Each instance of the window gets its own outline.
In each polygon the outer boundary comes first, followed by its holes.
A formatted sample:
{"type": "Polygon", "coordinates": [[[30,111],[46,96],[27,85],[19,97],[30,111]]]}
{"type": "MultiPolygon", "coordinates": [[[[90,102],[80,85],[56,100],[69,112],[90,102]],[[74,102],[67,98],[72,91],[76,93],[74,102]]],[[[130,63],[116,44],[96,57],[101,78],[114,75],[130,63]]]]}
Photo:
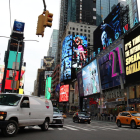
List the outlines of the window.
{"type": "Polygon", "coordinates": [[[84,34],[80,33],[81,36],[84,34]]]}
{"type": "Polygon", "coordinates": [[[88,43],[88,46],[90,46],[90,43],[88,43]]]}
{"type": "Polygon", "coordinates": [[[90,42],[90,39],[88,39],[88,42],[90,42]]]}
{"type": "Polygon", "coordinates": [[[75,28],[72,29],[75,30],[75,28]]]}
{"type": "Polygon", "coordinates": [[[75,35],[74,31],[73,33],[72,31],[72,35],[75,35]]]}
{"type": "Polygon", "coordinates": [[[71,31],[71,26],[70,29],[71,31]]]}
{"type": "Polygon", "coordinates": [[[83,31],[83,29],[80,29],[80,31],[83,31]]]}
{"type": "Polygon", "coordinates": [[[90,30],[88,30],[88,33],[90,33],[90,30]]]}
{"type": "Polygon", "coordinates": [[[88,37],[90,37],[90,34],[88,34],[88,37]]]}
{"type": "Polygon", "coordinates": [[[70,30],[69,32],[68,30],[68,34],[71,34],[70,30]]]}
{"type": "Polygon", "coordinates": [[[82,25],[81,27],[83,27],[82,25]]]}
{"type": "Polygon", "coordinates": [[[87,36],[85,33],[84,36],[87,36]]]}
{"type": "Polygon", "coordinates": [[[78,28],[75,29],[78,31],[78,28]]]}
{"type": "Polygon", "coordinates": [[[84,32],[88,31],[86,30],[85,28],[84,32]]]}
{"type": "Polygon", "coordinates": [[[88,28],[90,28],[89,26],[88,28]]]}
{"type": "Polygon", "coordinates": [[[21,100],[21,104],[22,104],[24,108],[30,108],[29,99],[28,97],[23,97],[22,102],[21,100]]]}
{"type": "Polygon", "coordinates": [[[87,27],[85,26],[84,26],[85,28],[87,27]]]}
{"type": "Polygon", "coordinates": [[[76,35],[79,35],[77,32],[76,35]]]}

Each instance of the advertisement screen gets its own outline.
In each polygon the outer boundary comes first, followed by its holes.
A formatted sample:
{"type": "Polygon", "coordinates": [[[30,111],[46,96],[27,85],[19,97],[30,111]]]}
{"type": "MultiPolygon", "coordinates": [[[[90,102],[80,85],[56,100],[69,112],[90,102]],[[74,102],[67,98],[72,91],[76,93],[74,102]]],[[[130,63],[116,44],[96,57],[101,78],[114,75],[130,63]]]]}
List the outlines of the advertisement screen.
{"type": "Polygon", "coordinates": [[[99,85],[98,72],[97,68],[97,64],[96,60],[93,60],[92,62],[82,69],[82,76],[83,82],[84,96],[91,95],[95,93],[99,93],[100,92],[99,85]]]}
{"type": "Polygon", "coordinates": [[[123,54],[123,45],[121,42],[119,45],[108,53],[99,59],[98,63],[99,63],[100,74],[101,80],[101,85],[102,89],[105,89],[120,85],[120,75],[122,78],[124,84],[125,80],[125,73],[124,69],[123,54]]]}
{"type": "Polygon", "coordinates": [[[51,83],[52,77],[48,77],[46,80],[45,94],[45,98],[48,99],[50,99],[51,95],[51,83]]]}
{"type": "Polygon", "coordinates": [[[75,68],[81,68],[84,64],[85,62],[86,64],[87,58],[87,37],[85,36],[76,35],[74,36],[73,37],[73,47],[72,62],[72,67],[75,68]]]}
{"type": "Polygon", "coordinates": [[[118,39],[122,34],[121,23],[120,8],[120,4],[118,4],[112,11],[104,20],[97,28],[94,32],[94,50],[96,54],[100,53],[103,50],[111,44],[112,44],[114,40],[118,39]]]}
{"type": "Polygon", "coordinates": [[[71,79],[71,72],[72,58],[72,35],[70,35],[66,37],[65,38],[62,45],[62,50],[61,65],[61,79],[59,80],[63,81],[66,80],[71,79]]]}
{"type": "Polygon", "coordinates": [[[24,29],[25,23],[17,21],[14,21],[14,24],[13,31],[22,32],[24,32],[24,29]]]}
{"type": "Polygon", "coordinates": [[[78,87],[79,91],[79,96],[82,97],[84,96],[83,85],[82,73],[82,69],[81,71],[78,71],[77,74],[78,87]]]}
{"type": "Polygon", "coordinates": [[[47,68],[51,68],[53,63],[54,63],[54,57],[46,56],[44,56],[43,63],[43,67],[47,68]]]}
{"type": "Polygon", "coordinates": [[[60,87],[60,93],[59,98],[59,102],[65,102],[69,101],[69,85],[64,85],[60,87]]]}

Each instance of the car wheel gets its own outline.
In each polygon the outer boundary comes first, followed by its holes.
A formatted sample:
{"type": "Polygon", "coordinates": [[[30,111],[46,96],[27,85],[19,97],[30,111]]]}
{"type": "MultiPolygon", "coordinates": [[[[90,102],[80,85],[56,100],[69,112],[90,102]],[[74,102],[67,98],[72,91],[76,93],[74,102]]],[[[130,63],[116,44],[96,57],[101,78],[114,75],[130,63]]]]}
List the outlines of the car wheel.
{"type": "Polygon", "coordinates": [[[47,118],[41,126],[42,131],[47,131],[49,127],[49,120],[47,118]]]}
{"type": "Polygon", "coordinates": [[[131,123],[131,127],[132,129],[136,129],[137,128],[136,125],[135,121],[132,121],[131,123]]]}
{"type": "Polygon", "coordinates": [[[90,121],[87,123],[90,124],[90,121]]]}
{"type": "Polygon", "coordinates": [[[2,134],[3,132],[4,136],[15,136],[17,134],[18,130],[18,125],[16,121],[12,120],[9,120],[11,121],[7,121],[9,122],[7,123],[5,128],[3,129],[2,130],[2,134]]]}
{"type": "Polygon", "coordinates": [[[120,127],[121,127],[121,123],[119,119],[117,122],[117,126],[120,127]]]}

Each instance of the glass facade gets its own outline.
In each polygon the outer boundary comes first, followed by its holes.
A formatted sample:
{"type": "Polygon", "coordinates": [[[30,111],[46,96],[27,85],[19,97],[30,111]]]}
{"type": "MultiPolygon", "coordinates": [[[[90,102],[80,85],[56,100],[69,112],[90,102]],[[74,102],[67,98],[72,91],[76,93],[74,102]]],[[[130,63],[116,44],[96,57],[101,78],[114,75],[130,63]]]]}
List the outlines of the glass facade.
{"type": "Polygon", "coordinates": [[[99,26],[100,24],[108,15],[118,3],[120,1],[116,0],[96,0],[96,25],[99,26]]]}

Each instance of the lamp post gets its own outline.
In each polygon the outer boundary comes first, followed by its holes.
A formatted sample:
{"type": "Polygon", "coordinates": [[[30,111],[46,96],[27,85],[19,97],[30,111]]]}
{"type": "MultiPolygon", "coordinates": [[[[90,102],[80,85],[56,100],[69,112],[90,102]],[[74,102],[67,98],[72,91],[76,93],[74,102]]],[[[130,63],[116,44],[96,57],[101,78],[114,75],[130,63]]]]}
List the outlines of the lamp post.
{"type": "MultiPolygon", "coordinates": [[[[16,59],[15,64],[14,73],[12,85],[12,94],[14,91],[14,85],[15,81],[16,71],[17,67],[16,66],[18,55],[19,50],[19,46],[20,42],[23,42],[23,39],[22,40],[18,40],[14,38],[11,37],[1,36],[0,37],[9,38],[18,42],[17,52],[16,55],[16,59]]],[[[24,40],[25,41],[33,41],[40,42],[38,40],[24,40]]]]}

